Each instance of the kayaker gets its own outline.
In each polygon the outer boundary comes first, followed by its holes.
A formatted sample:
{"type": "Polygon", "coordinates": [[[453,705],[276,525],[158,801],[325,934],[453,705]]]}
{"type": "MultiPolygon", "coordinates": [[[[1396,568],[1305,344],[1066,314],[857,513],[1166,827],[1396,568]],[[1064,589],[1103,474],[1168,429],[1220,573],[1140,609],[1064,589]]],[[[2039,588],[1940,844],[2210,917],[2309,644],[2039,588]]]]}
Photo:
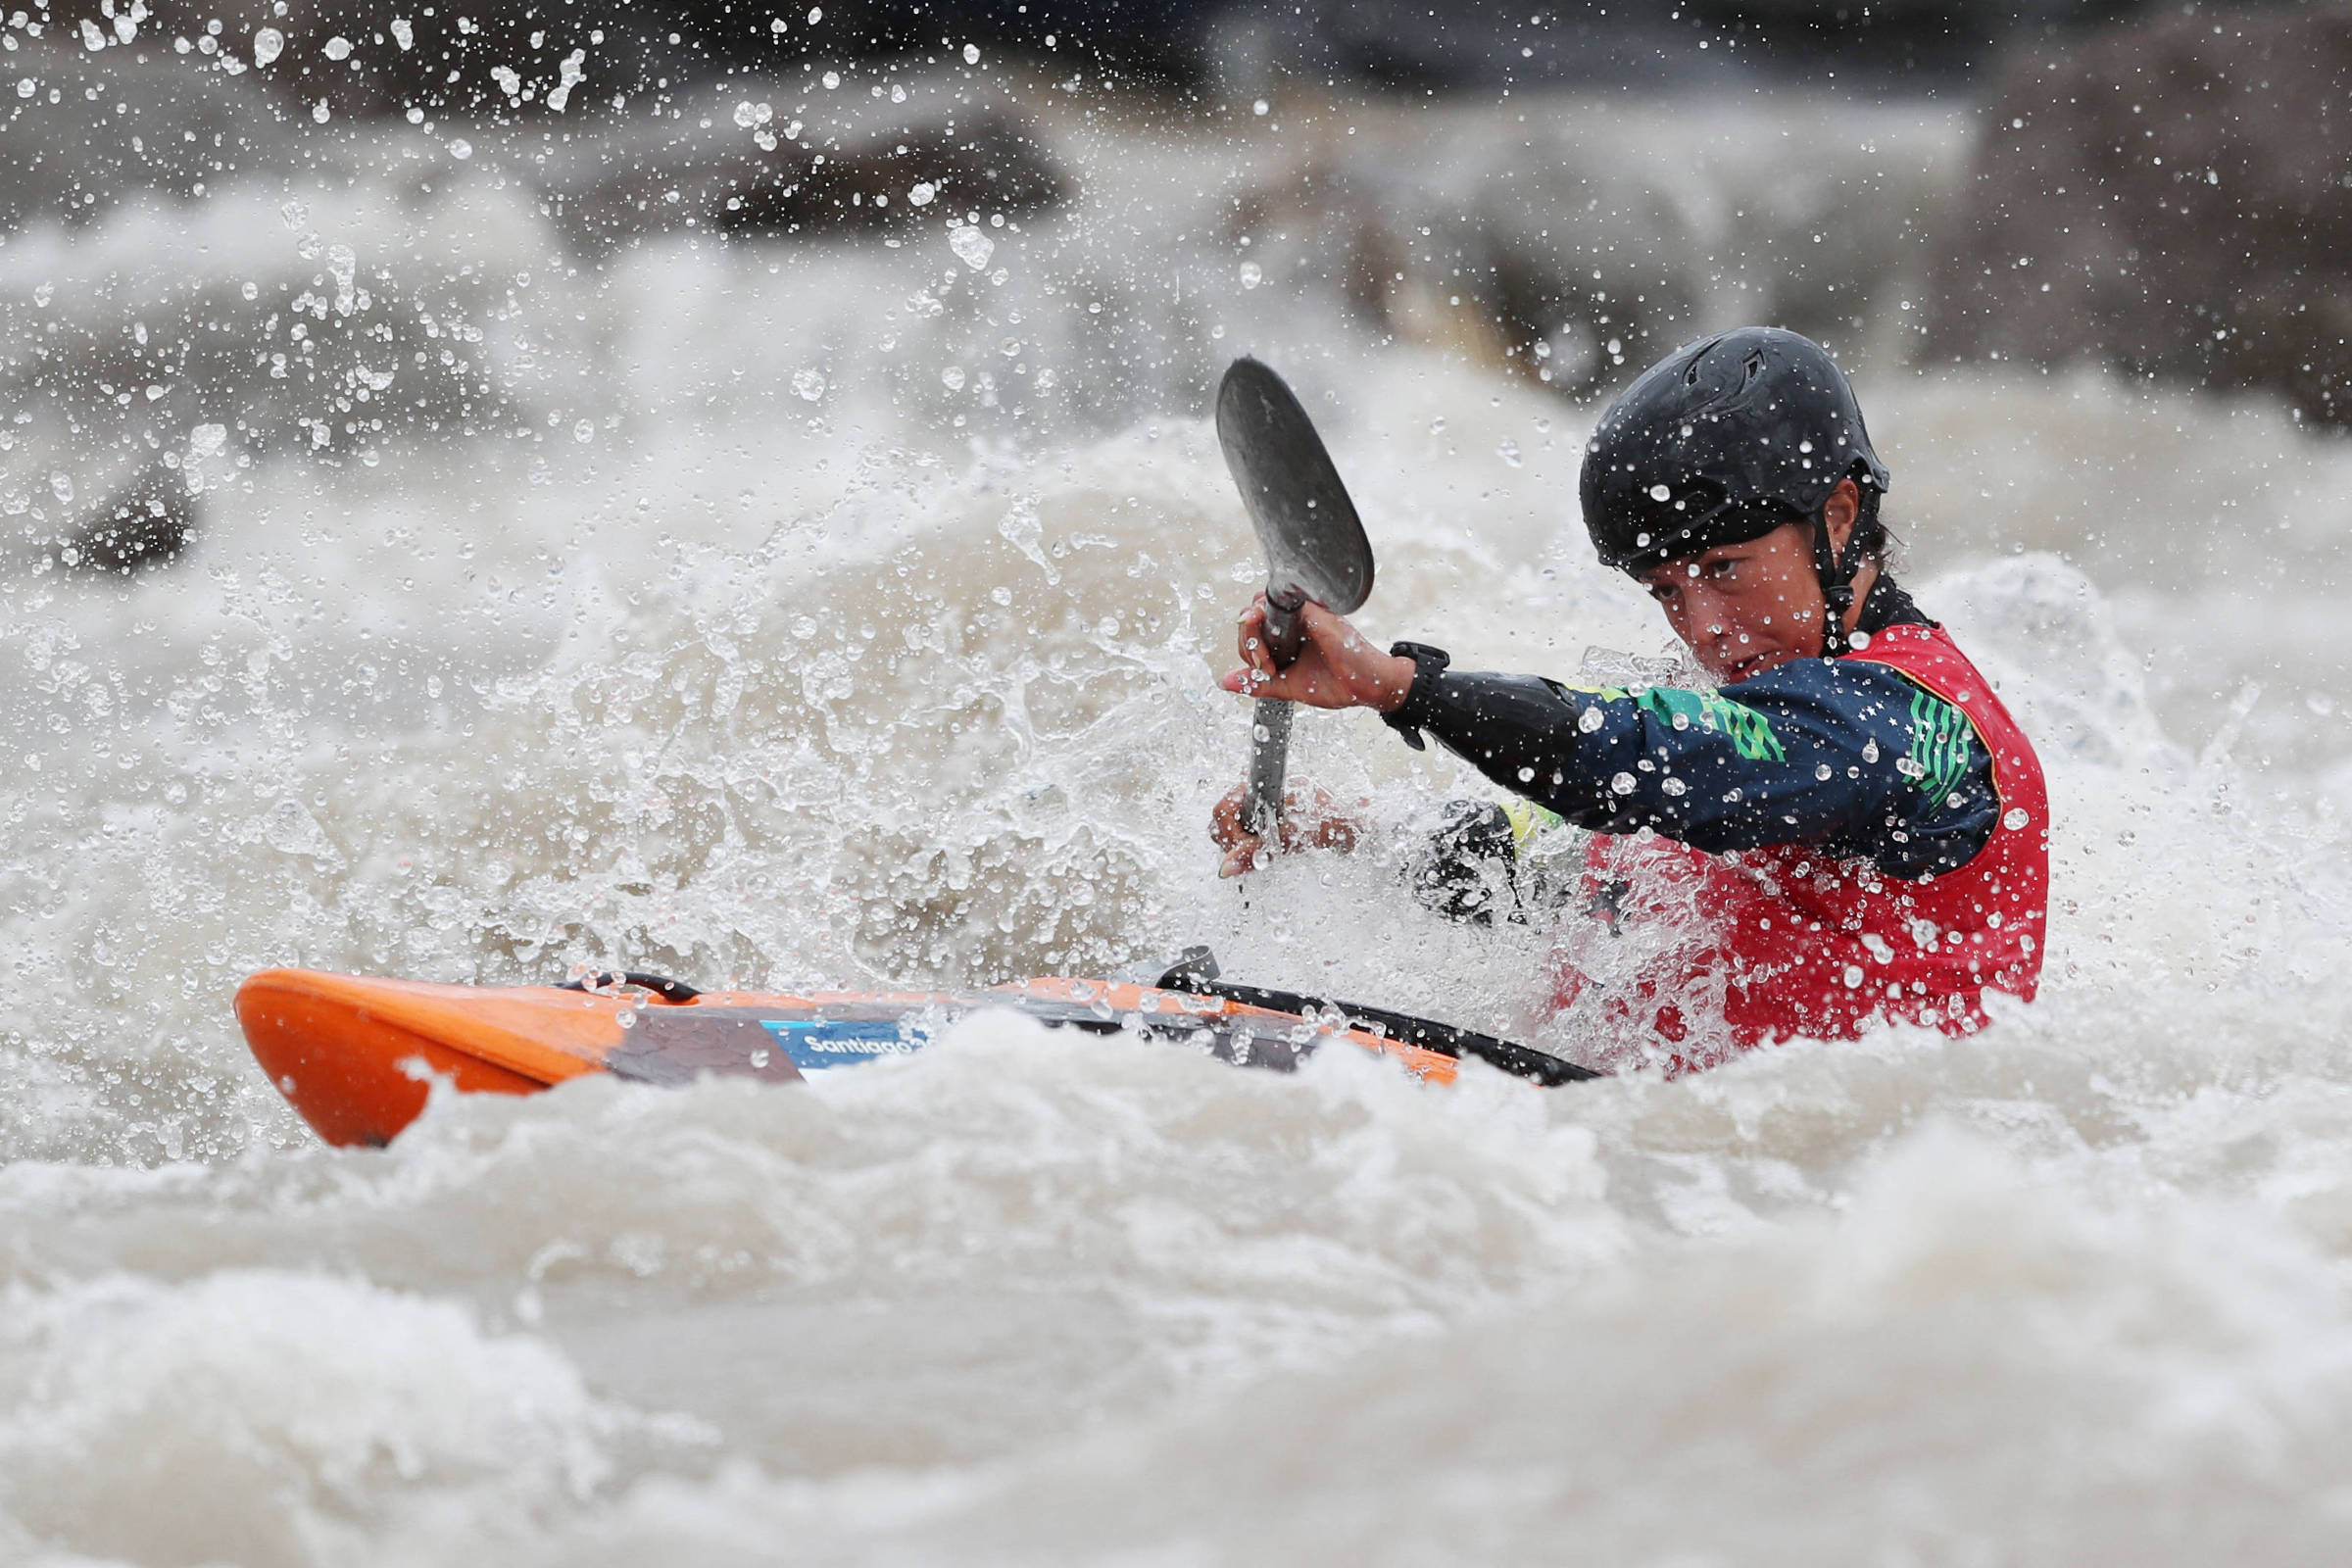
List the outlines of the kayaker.
{"type": "MultiPolygon", "coordinates": [[[[1797,333],[1755,326],[1681,347],[1635,380],[1599,417],[1581,470],[1582,513],[1600,560],[1643,584],[1717,689],[1574,687],[1537,676],[1455,672],[1442,649],[1403,641],[1383,652],[1319,605],[1306,607],[1304,652],[1279,672],[1263,653],[1263,596],[1240,619],[1242,668],[1224,677],[1226,689],[1333,709],[1370,707],[1414,749],[1430,734],[1518,799],[1496,808],[1455,804],[1425,881],[1463,913],[1481,862],[1501,865],[1505,900],[1527,898],[1526,851],[1546,819],[1592,831],[1573,900],[1592,919],[1565,918],[1556,999],[1589,1055],[1689,1068],[1788,1037],[1846,1038],[1892,1019],[1965,1035],[1985,1024],[1985,991],[2032,1000],[2043,956],[2048,808],[2035,751],[1966,656],[1888,575],[1879,502],[1889,484],[1847,379],[1823,349],[1797,333]]],[[[1317,791],[1299,790],[1282,848],[1349,847],[1362,826],[1317,791]]],[[[1265,851],[1243,827],[1240,790],[1220,804],[1212,828],[1231,874],[1265,851]]]]}

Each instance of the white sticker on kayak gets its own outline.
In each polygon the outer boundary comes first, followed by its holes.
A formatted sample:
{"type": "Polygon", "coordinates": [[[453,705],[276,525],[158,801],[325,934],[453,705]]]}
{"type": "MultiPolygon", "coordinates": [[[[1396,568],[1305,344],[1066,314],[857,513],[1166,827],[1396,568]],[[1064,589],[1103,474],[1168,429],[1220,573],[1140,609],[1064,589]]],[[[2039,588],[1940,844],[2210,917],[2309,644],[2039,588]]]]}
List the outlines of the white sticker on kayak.
{"type": "Polygon", "coordinates": [[[912,1022],[893,1019],[764,1019],[760,1025],[775,1037],[797,1068],[805,1073],[867,1061],[884,1056],[910,1054],[929,1043],[929,1032],[912,1022]]]}

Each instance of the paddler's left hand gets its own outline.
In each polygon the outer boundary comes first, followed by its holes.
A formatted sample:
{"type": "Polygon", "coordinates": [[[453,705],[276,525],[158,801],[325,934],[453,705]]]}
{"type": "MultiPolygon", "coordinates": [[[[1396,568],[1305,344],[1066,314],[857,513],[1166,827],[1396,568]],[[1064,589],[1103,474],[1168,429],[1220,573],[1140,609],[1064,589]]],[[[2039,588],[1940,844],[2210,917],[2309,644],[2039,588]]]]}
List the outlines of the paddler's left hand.
{"type": "Polygon", "coordinates": [[[1412,660],[1384,652],[1362,636],[1342,616],[1310,600],[1299,612],[1305,638],[1298,659],[1278,671],[1265,643],[1266,599],[1261,592],[1239,618],[1239,653],[1247,667],[1227,673],[1221,681],[1225,689],[1245,696],[1277,698],[1324,709],[1370,708],[1387,713],[1402,704],[1416,674],[1412,660]]]}
{"type": "MultiPolygon", "coordinates": [[[[1354,850],[1363,830],[1360,814],[1370,802],[1358,801],[1354,809],[1344,808],[1328,791],[1302,781],[1294,781],[1286,793],[1276,846],[1286,854],[1316,848],[1344,853],[1354,850]]],[[[1264,841],[1250,830],[1246,823],[1247,785],[1237,785],[1218,802],[1212,812],[1210,836],[1224,853],[1218,876],[1229,879],[1254,868],[1264,841]]]]}

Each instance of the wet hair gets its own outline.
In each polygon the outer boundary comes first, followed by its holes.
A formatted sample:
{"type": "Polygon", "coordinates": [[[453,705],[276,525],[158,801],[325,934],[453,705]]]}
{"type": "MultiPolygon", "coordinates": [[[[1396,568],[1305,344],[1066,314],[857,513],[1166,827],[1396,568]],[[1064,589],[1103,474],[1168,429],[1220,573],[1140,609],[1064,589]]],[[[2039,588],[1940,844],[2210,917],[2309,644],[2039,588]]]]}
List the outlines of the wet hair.
{"type": "Polygon", "coordinates": [[[1861,558],[1885,567],[1893,547],[1897,544],[1881,515],[1883,493],[1874,483],[1857,483],[1859,498],[1858,513],[1849,548],[1861,558]]]}

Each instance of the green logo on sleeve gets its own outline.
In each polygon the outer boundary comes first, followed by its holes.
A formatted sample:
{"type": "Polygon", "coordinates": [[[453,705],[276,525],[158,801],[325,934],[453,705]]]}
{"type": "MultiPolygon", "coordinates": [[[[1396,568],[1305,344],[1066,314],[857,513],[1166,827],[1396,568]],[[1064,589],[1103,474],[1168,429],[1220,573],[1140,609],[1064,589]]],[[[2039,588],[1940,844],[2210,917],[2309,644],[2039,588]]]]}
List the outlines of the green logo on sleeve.
{"type": "Polygon", "coordinates": [[[1719,693],[1658,687],[1645,688],[1637,701],[1671,723],[1679,713],[1686,727],[1692,724],[1728,735],[1739,756],[1749,760],[1785,760],[1785,753],[1764,714],[1722,697],[1719,693]]]}
{"type": "Polygon", "coordinates": [[[1911,742],[1909,760],[1913,766],[1907,769],[1932,804],[1943,804],[1964,779],[1969,765],[1973,729],[1963,710],[1923,688],[1915,690],[1911,707],[1911,742]]]}
{"type": "Polygon", "coordinates": [[[1765,715],[1713,692],[1665,687],[1646,687],[1637,694],[1627,688],[1570,688],[1589,691],[1602,701],[1631,700],[1677,728],[1697,727],[1727,735],[1739,756],[1749,760],[1785,760],[1785,752],[1765,715]]]}

